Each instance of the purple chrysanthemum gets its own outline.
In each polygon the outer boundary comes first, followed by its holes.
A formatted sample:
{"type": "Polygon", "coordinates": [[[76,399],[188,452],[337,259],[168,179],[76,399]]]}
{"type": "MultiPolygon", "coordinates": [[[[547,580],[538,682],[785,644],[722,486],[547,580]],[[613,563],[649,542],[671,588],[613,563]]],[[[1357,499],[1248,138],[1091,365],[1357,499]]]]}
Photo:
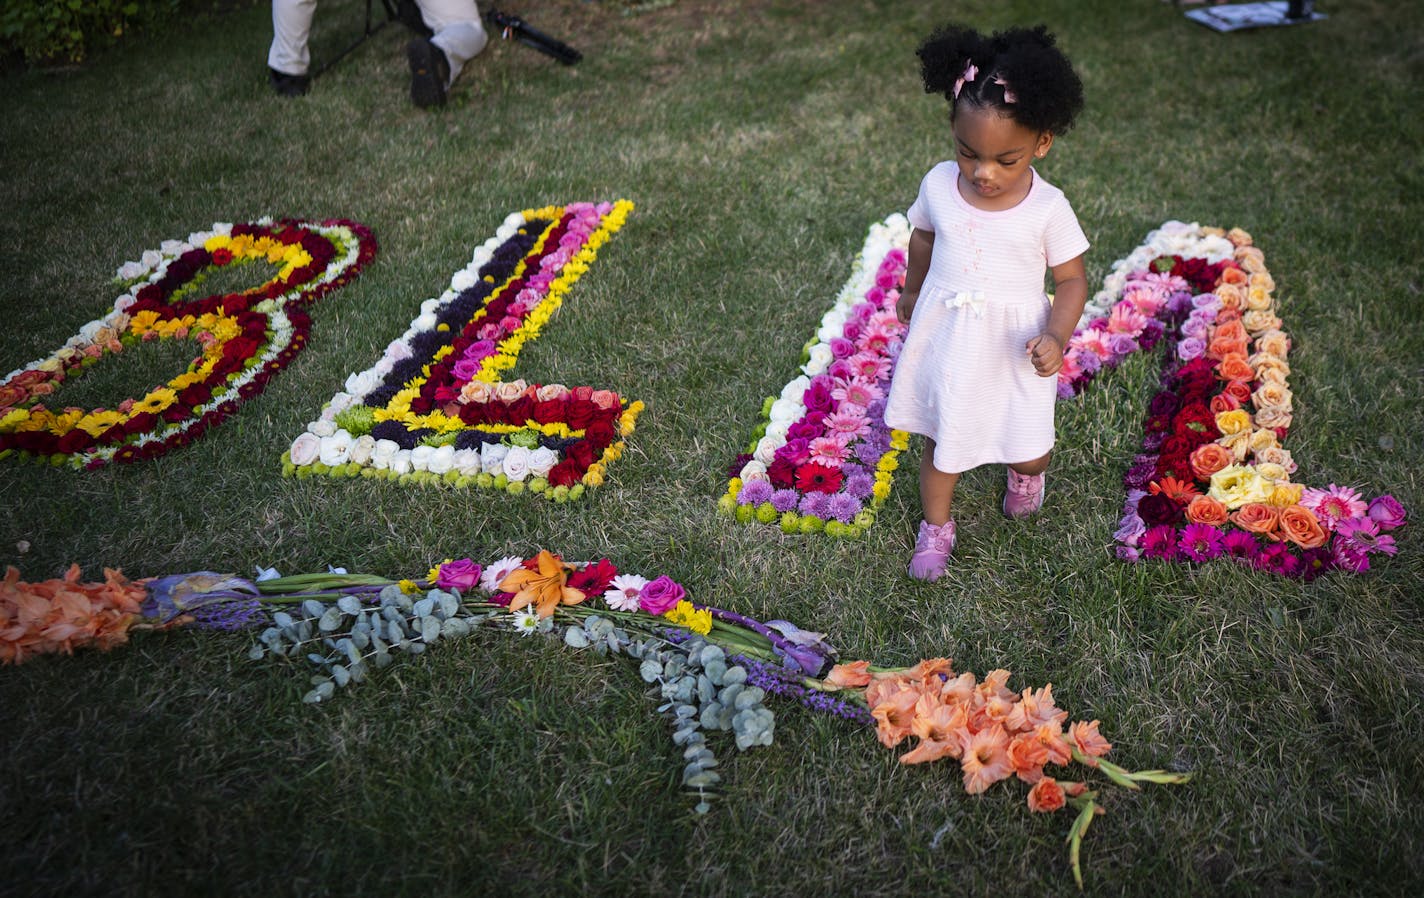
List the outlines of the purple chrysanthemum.
{"type": "Polygon", "coordinates": [[[826,506],[830,496],[822,492],[811,492],[804,495],[801,499],[799,507],[801,513],[821,518],[826,518],[826,506]]]}
{"type": "Polygon", "coordinates": [[[862,505],[859,500],[849,495],[843,493],[831,496],[826,505],[827,517],[846,523],[851,523],[855,517],[862,509],[862,505]]]}
{"type": "Polygon", "coordinates": [[[772,505],[779,513],[783,513],[795,510],[800,502],[800,494],[791,489],[780,489],[773,492],[770,498],[772,505]]]}
{"type": "Polygon", "coordinates": [[[873,494],[874,482],[874,477],[864,472],[847,478],[843,484],[843,492],[847,495],[862,502],[870,498],[873,494]]]}
{"type": "Polygon", "coordinates": [[[740,505],[758,505],[771,499],[774,489],[768,481],[762,480],[754,480],[744,483],[737,500],[740,505]]]}

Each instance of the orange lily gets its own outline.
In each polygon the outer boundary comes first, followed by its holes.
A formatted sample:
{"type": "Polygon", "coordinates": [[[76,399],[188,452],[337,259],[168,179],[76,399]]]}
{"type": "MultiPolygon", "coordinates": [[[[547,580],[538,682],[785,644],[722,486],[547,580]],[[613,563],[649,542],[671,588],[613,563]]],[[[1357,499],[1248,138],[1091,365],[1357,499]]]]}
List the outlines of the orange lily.
{"type": "Polygon", "coordinates": [[[521,568],[508,575],[499,585],[499,590],[515,594],[508,608],[512,612],[531,604],[535,605],[539,618],[550,617],[560,604],[573,605],[583,602],[587,596],[584,592],[567,586],[567,578],[574,568],[562,562],[561,558],[545,549],[536,556],[537,570],[521,568]]]}

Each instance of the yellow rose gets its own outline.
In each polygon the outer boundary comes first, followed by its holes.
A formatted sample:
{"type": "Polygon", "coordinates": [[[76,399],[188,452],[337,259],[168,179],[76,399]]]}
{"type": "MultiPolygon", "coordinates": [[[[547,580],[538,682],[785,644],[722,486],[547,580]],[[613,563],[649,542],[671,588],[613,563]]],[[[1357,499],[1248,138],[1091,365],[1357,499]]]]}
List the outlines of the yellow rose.
{"type": "Polygon", "coordinates": [[[1251,419],[1249,413],[1242,408],[1218,413],[1215,420],[1218,430],[1225,436],[1246,432],[1249,433],[1251,426],[1251,419]]]}
{"type": "Polygon", "coordinates": [[[1276,286],[1272,276],[1267,271],[1262,271],[1251,274],[1248,280],[1248,284],[1253,287],[1259,286],[1268,291],[1273,291],[1276,286]]]}
{"type": "Polygon", "coordinates": [[[1262,480],[1255,470],[1250,467],[1242,465],[1231,465],[1212,475],[1208,495],[1233,510],[1249,503],[1264,503],[1272,491],[1262,480]]]}
{"type": "Polygon", "coordinates": [[[1252,236],[1248,232],[1238,227],[1229,230],[1225,236],[1235,247],[1244,247],[1251,246],[1253,242],[1252,236]]]}
{"type": "Polygon", "coordinates": [[[1259,453],[1278,446],[1279,442],[1277,435],[1274,430],[1263,428],[1252,431],[1248,443],[1249,449],[1252,453],[1259,453]]]}
{"type": "Polygon", "coordinates": [[[1243,314],[1242,323],[1250,334],[1255,334],[1280,328],[1282,323],[1280,318],[1272,312],[1265,310],[1251,310],[1243,314]]]}
{"type": "Polygon", "coordinates": [[[1272,492],[1265,502],[1274,507],[1286,507],[1297,504],[1303,492],[1304,486],[1300,484],[1277,482],[1272,492]]]}
{"type": "Polygon", "coordinates": [[[1264,427],[1275,428],[1281,427],[1288,428],[1291,424],[1293,416],[1290,410],[1273,407],[1258,409],[1255,422],[1264,427]]]}
{"type": "Polygon", "coordinates": [[[1258,462],[1254,467],[1259,477],[1264,481],[1268,481],[1271,485],[1272,491],[1277,482],[1286,481],[1288,476],[1283,466],[1278,464],[1270,463],[1258,462]]]}
{"type": "Polygon", "coordinates": [[[1269,291],[1260,286],[1252,286],[1248,289],[1245,305],[1248,310],[1266,310],[1272,307],[1273,301],[1269,291]]]}

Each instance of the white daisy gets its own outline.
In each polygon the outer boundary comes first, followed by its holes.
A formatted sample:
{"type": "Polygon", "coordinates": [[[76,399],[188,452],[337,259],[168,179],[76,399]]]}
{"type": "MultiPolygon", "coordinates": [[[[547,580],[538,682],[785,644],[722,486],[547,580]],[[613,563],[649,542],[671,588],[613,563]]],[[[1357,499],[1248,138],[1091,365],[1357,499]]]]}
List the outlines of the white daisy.
{"type": "Polygon", "coordinates": [[[514,629],[522,636],[527,636],[538,631],[540,622],[540,619],[536,613],[527,609],[514,613],[514,629]]]}

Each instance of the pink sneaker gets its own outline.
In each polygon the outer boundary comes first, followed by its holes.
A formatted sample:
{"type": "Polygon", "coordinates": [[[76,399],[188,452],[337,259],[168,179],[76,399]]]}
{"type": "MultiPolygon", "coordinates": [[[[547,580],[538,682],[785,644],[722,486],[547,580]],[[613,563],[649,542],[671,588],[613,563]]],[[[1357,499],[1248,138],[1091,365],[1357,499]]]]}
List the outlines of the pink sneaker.
{"type": "Polygon", "coordinates": [[[937,580],[945,572],[947,560],[954,547],[956,535],[954,522],[952,519],[943,525],[935,526],[923,520],[920,525],[917,542],[908,569],[909,576],[916,579],[931,581],[937,580]]]}
{"type": "Polygon", "coordinates": [[[1046,478],[1044,474],[1032,475],[1022,475],[1010,467],[1007,470],[1007,487],[1002,509],[1008,517],[1019,519],[1028,517],[1042,506],[1046,478]]]}

